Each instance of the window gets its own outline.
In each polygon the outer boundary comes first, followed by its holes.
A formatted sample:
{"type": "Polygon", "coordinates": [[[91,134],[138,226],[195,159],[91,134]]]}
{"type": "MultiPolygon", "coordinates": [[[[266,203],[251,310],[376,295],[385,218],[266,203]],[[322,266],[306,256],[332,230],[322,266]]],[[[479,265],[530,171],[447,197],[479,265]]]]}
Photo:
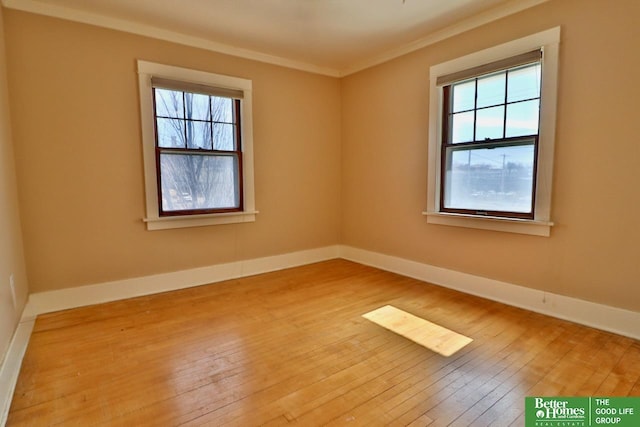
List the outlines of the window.
{"type": "Polygon", "coordinates": [[[535,193],[534,195],[539,116],[541,71],[541,52],[537,50],[521,57],[510,58],[508,62],[502,61],[491,68],[500,69],[512,63],[525,63],[498,71],[476,75],[476,69],[470,72],[474,77],[466,77],[443,86],[443,109],[444,113],[442,128],[441,211],[486,216],[533,219],[535,193]]]}
{"type": "Polygon", "coordinates": [[[431,68],[431,84],[428,199],[427,220],[431,223],[497,230],[539,235],[549,235],[550,222],[551,178],[554,145],[557,60],[559,27],[435,66],[431,68]]]}
{"type": "Polygon", "coordinates": [[[240,121],[240,101],[243,92],[228,94],[210,87],[199,87],[169,80],[152,78],[155,130],[159,212],[160,216],[242,211],[241,176],[242,164],[240,121]]]}
{"type": "Polygon", "coordinates": [[[253,171],[251,117],[251,82],[247,80],[142,61],[138,61],[147,211],[147,216],[144,220],[149,230],[250,221],[255,219],[253,188],[253,171]]]}

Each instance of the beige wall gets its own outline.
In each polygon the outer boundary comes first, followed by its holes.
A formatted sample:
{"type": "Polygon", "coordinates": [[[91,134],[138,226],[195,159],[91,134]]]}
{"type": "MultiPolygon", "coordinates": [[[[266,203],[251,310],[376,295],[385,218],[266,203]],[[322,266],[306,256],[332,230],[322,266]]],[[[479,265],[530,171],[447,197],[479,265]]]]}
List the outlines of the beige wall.
{"type": "Polygon", "coordinates": [[[640,115],[640,86],[637,82],[640,4],[635,0],[552,0],[541,5],[340,80],[282,68],[128,34],[15,11],[5,11],[8,66],[16,160],[26,256],[31,290],[36,292],[178,270],[341,243],[477,275],[629,309],[640,310],[640,228],[635,217],[640,210],[639,172],[640,146],[634,124],[640,115]],[[428,87],[429,66],[558,25],[562,27],[557,139],[552,218],[557,224],[547,238],[427,224],[421,213],[426,207],[428,87]],[[140,221],[144,213],[142,161],[135,64],[137,58],[252,79],[254,83],[256,202],[260,213],[256,223],[148,232],[140,221]]]}
{"type": "Polygon", "coordinates": [[[340,88],[338,79],[301,72],[119,32],[6,9],[7,52],[16,156],[27,265],[32,292],[37,292],[198,267],[331,245],[338,243],[340,208],[340,88]],[[260,213],[255,223],[155,231],[147,231],[141,220],[145,213],[136,59],[140,59],[235,76],[253,80],[254,112],[254,139],[256,206],[260,213]]]}
{"type": "Polygon", "coordinates": [[[636,0],[553,0],[537,7],[457,36],[387,63],[346,78],[342,81],[343,136],[342,243],[464,272],[538,289],[638,311],[640,307],[640,226],[638,220],[640,209],[640,144],[637,125],[640,114],[640,88],[637,71],[640,67],[640,3],[636,0]],[[429,66],[478,50],[553,27],[562,26],[552,218],[556,224],[548,238],[427,224],[421,213],[426,207],[428,106],[429,92],[429,66]]]}
{"type": "Polygon", "coordinates": [[[0,364],[3,359],[26,302],[27,294],[27,278],[25,268],[18,203],[13,149],[8,100],[5,54],[4,17],[0,7],[0,364]],[[9,278],[13,274],[15,283],[17,307],[14,307],[13,298],[10,291],[9,278]]]}

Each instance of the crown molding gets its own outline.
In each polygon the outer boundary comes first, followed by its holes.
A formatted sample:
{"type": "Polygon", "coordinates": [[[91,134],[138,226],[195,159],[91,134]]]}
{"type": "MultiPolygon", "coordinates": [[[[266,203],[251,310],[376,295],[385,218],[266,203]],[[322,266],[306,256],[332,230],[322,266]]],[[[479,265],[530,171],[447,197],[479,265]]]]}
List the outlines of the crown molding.
{"type": "Polygon", "coordinates": [[[69,8],[40,2],[36,0],[1,0],[2,5],[7,8],[96,26],[148,37],[256,61],[312,73],[333,77],[344,77],[391,60],[494,21],[549,1],[550,0],[514,0],[481,13],[444,28],[419,39],[371,58],[341,69],[327,67],[248,49],[164,29],[158,27],[81,11],[69,8]]]}
{"type": "Polygon", "coordinates": [[[426,47],[497,20],[549,1],[550,0],[514,0],[463,20],[432,33],[424,37],[414,41],[348,67],[340,72],[341,77],[347,76],[383,63],[426,47]]]}
{"type": "Polygon", "coordinates": [[[340,77],[340,71],[330,67],[326,67],[260,52],[185,34],[127,20],[119,19],[60,6],[42,3],[34,0],[2,0],[2,5],[7,8],[57,18],[96,26],[143,36],[238,57],[293,69],[334,77],[340,77]]]}

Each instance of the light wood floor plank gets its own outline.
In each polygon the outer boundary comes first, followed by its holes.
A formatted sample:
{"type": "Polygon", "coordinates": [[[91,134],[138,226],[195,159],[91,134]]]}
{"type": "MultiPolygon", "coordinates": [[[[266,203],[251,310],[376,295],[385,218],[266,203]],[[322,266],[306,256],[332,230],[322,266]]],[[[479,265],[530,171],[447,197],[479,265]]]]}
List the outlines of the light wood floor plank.
{"type": "Polygon", "coordinates": [[[472,422],[483,414],[503,398],[522,393],[522,388],[529,382],[535,381],[535,376],[540,374],[532,367],[537,359],[543,359],[552,363],[554,350],[558,348],[558,344],[570,336],[571,332],[549,325],[538,330],[530,330],[530,337],[534,337],[535,341],[529,342],[525,350],[517,351],[514,357],[519,358],[519,363],[497,380],[497,386],[489,391],[478,393],[478,400],[474,404],[464,407],[462,411],[458,410],[458,417],[450,424],[454,426],[463,426],[472,425],[472,422]]]}
{"type": "MultiPolygon", "coordinates": [[[[467,413],[467,418],[473,414],[472,409],[486,397],[500,393],[499,388],[503,385],[508,388],[513,385],[513,379],[522,368],[538,354],[549,343],[557,336],[551,328],[547,328],[540,334],[528,330],[518,339],[511,343],[495,356],[496,362],[474,379],[464,384],[426,413],[430,417],[439,423],[449,425],[455,421],[461,423],[460,416],[467,413]],[[462,414],[459,408],[463,408],[464,412],[462,414]]],[[[471,421],[467,419],[467,424],[471,421]]]]}
{"type": "Polygon", "coordinates": [[[595,330],[566,323],[566,332],[561,340],[554,341],[550,346],[546,347],[542,357],[536,358],[526,366],[524,381],[518,387],[511,390],[485,411],[471,422],[471,425],[492,425],[498,420],[507,425],[513,420],[519,417],[523,410],[522,405],[514,405],[514,397],[519,395],[530,396],[549,396],[560,395],[563,385],[555,381],[559,365],[564,366],[563,373],[570,373],[573,368],[562,363],[566,358],[575,351],[575,347],[581,342],[588,341],[591,336],[587,335],[595,330]]]}
{"type": "Polygon", "coordinates": [[[389,425],[434,426],[518,425],[523,423],[525,395],[640,395],[640,342],[562,321],[342,260],[336,260],[215,284],[39,316],[24,360],[8,419],[8,426],[55,425],[128,426],[147,425],[170,426],[234,425],[243,426],[389,425]],[[451,357],[444,357],[372,323],[360,316],[388,304],[474,339],[451,357]]]}

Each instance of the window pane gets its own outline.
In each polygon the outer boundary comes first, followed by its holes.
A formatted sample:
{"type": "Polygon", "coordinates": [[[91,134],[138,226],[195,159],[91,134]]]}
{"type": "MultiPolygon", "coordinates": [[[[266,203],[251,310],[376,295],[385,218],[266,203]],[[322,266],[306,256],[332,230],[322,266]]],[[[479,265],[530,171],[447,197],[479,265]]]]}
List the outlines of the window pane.
{"type": "Polygon", "coordinates": [[[185,111],[187,119],[206,120],[210,120],[209,100],[209,96],[207,95],[189,93],[185,93],[185,111]]]}
{"type": "Polygon", "coordinates": [[[184,118],[183,101],[183,92],[169,90],[156,88],[155,91],[155,96],[156,116],[180,118],[184,118]]]}
{"type": "Polygon", "coordinates": [[[530,145],[474,149],[447,149],[447,169],[445,177],[445,188],[444,207],[454,209],[465,209],[477,211],[501,211],[525,213],[531,213],[533,182],[534,146],[532,142],[530,145]]]}
{"type": "Polygon", "coordinates": [[[184,120],[172,119],[158,118],[156,119],[157,139],[158,146],[164,148],[185,148],[185,127],[184,120]]]}
{"type": "Polygon", "coordinates": [[[235,208],[239,207],[239,191],[238,164],[236,156],[217,156],[162,153],[160,157],[160,162],[162,205],[163,211],[174,211],[200,209],[212,209],[235,208]]]}
{"type": "Polygon", "coordinates": [[[455,143],[468,142],[473,140],[474,112],[472,111],[470,112],[453,114],[452,117],[451,143],[455,143]]]}
{"type": "Polygon", "coordinates": [[[212,120],[216,122],[220,122],[233,123],[233,100],[229,98],[211,97],[212,113],[212,120]]]}
{"type": "Polygon", "coordinates": [[[539,64],[532,64],[509,72],[508,79],[508,96],[507,101],[511,102],[540,97],[541,65],[539,64]]]}
{"type": "Polygon", "coordinates": [[[506,137],[509,137],[538,134],[539,116],[539,99],[535,100],[522,102],[507,105],[506,137]]]}
{"type": "Polygon", "coordinates": [[[211,132],[211,124],[208,122],[190,121],[186,121],[187,148],[196,149],[202,148],[203,149],[212,149],[211,132]]]}
{"type": "Polygon", "coordinates": [[[475,100],[475,80],[459,84],[455,84],[452,86],[453,92],[453,108],[452,112],[457,112],[474,109],[475,100]]]}
{"type": "Polygon", "coordinates": [[[214,149],[221,150],[232,151],[236,149],[234,130],[235,132],[235,125],[229,124],[214,123],[213,127],[214,133],[214,149]]]}
{"type": "Polygon", "coordinates": [[[506,72],[500,72],[502,73],[492,75],[478,79],[477,108],[492,106],[505,103],[505,86],[506,72]]]}
{"type": "Polygon", "coordinates": [[[504,106],[481,109],[477,111],[476,136],[476,141],[482,141],[488,138],[491,139],[496,139],[503,138],[504,112],[504,106]]]}

